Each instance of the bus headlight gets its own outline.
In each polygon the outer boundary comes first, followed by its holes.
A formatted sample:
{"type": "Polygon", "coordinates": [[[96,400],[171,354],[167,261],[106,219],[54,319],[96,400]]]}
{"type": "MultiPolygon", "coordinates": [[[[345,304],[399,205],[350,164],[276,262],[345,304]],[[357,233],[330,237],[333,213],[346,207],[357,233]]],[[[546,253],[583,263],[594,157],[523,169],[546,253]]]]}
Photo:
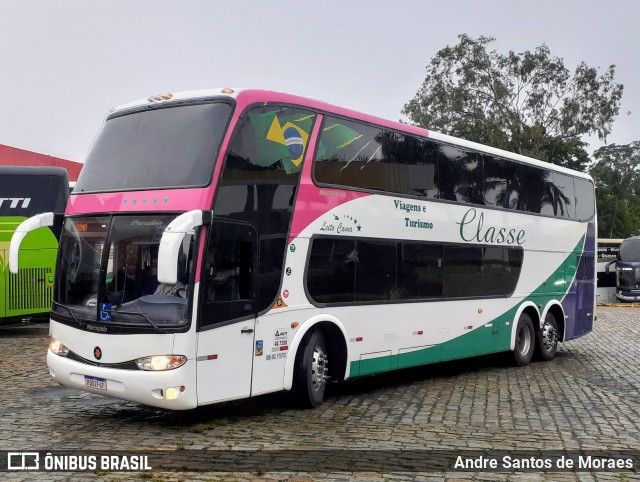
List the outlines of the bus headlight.
{"type": "Polygon", "coordinates": [[[49,350],[53,353],[60,356],[65,357],[69,354],[69,349],[63,344],[59,341],[55,339],[52,338],[49,345],[49,350]]]}
{"type": "Polygon", "coordinates": [[[140,370],[151,371],[163,371],[177,368],[185,364],[187,360],[186,356],[178,355],[164,355],[160,356],[153,356],[140,358],[135,361],[140,370]]]}

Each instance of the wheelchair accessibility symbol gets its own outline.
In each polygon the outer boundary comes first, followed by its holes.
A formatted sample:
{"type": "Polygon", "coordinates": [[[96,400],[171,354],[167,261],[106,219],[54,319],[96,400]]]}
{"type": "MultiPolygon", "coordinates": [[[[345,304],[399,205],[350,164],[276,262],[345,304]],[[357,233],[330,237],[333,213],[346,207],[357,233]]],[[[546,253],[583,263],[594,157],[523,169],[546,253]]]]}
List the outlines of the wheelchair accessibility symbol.
{"type": "Polygon", "coordinates": [[[103,304],[99,304],[99,321],[111,321],[112,319],[112,315],[111,313],[112,309],[112,305],[109,303],[101,303],[103,304]]]}

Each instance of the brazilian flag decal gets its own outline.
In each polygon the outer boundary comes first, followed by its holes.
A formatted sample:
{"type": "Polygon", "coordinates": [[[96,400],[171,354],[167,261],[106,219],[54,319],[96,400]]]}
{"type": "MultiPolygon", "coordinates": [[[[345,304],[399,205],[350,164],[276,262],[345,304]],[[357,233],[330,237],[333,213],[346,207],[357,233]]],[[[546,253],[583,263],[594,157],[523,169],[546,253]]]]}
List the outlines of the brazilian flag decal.
{"type": "Polygon", "coordinates": [[[318,158],[331,158],[337,155],[337,153],[351,145],[358,140],[362,138],[362,134],[344,125],[344,124],[335,123],[326,126],[323,130],[321,139],[323,140],[318,154],[318,158]]]}
{"type": "Polygon", "coordinates": [[[286,172],[290,173],[299,171],[306,150],[310,132],[315,118],[314,114],[309,115],[297,113],[291,113],[291,109],[280,109],[280,110],[263,113],[255,116],[251,119],[253,129],[256,137],[257,155],[257,161],[258,165],[266,167],[281,161],[286,172]]]}
{"type": "Polygon", "coordinates": [[[317,159],[330,160],[337,160],[342,162],[342,166],[340,170],[346,169],[352,162],[357,161],[362,170],[367,163],[373,160],[378,160],[382,157],[381,146],[376,137],[379,133],[379,129],[373,129],[368,127],[347,122],[333,123],[328,123],[323,129],[320,139],[320,144],[318,150],[317,159]]]}

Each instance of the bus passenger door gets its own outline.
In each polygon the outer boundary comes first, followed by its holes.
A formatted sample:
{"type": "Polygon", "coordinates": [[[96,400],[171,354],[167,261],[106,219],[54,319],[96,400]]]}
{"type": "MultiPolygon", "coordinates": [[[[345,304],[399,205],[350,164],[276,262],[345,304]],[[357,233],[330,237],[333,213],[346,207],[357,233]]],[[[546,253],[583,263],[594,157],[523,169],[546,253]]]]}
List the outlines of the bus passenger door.
{"type": "Polygon", "coordinates": [[[253,226],[243,223],[215,221],[211,226],[205,251],[200,293],[200,315],[198,320],[197,381],[198,403],[203,404],[246,397],[250,396],[254,347],[254,334],[256,319],[257,234],[253,226]]]}

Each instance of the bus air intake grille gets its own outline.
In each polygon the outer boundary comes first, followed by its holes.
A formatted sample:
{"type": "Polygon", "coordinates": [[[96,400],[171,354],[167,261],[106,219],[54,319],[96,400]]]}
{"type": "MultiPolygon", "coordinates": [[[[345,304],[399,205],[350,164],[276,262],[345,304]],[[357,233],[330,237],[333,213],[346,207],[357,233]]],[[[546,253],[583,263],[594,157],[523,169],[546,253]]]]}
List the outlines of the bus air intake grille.
{"type": "Polygon", "coordinates": [[[20,269],[17,275],[10,274],[8,278],[9,300],[9,310],[23,310],[50,309],[53,295],[53,287],[51,283],[47,281],[52,275],[51,268],[27,268],[20,269]]]}
{"type": "Polygon", "coordinates": [[[139,370],[138,366],[134,360],[118,363],[101,363],[86,359],[80,356],[73,351],[69,351],[68,355],[65,357],[67,358],[81,363],[98,367],[103,367],[116,369],[129,370],[139,370]]]}

